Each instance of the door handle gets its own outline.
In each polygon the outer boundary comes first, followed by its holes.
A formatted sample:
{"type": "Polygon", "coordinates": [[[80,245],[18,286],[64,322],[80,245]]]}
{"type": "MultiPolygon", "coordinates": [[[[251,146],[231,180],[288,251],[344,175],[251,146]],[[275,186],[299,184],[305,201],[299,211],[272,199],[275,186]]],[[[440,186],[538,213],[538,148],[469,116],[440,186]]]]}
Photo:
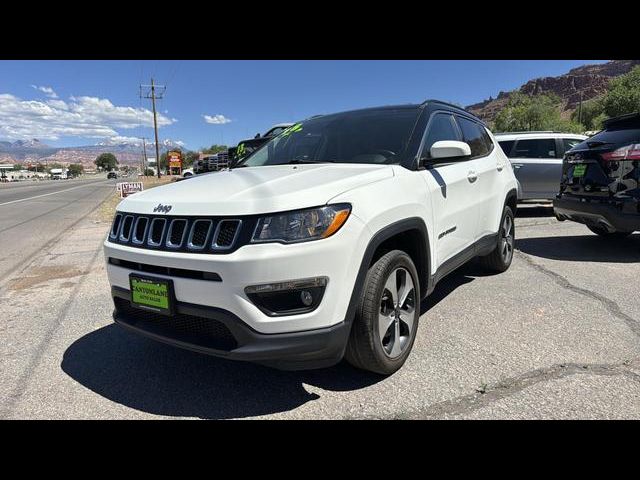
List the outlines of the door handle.
{"type": "Polygon", "coordinates": [[[477,179],[477,173],[474,171],[469,171],[468,174],[467,178],[470,183],[474,183],[477,179]]]}
{"type": "Polygon", "coordinates": [[[524,166],[524,164],[512,164],[512,165],[514,169],[518,169],[524,166]]]}

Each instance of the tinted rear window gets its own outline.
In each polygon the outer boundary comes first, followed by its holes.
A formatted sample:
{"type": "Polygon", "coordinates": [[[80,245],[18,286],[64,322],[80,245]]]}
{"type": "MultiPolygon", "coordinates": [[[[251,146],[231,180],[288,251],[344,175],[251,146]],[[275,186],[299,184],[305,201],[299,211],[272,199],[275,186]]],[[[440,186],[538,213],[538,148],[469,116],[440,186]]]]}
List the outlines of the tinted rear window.
{"type": "Polygon", "coordinates": [[[498,142],[500,146],[506,155],[509,156],[515,141],[511,140],[513,141],[500,141],[498,142]]]}
{"type": "Polygon", "coordinates": [[[605,142],[604,146],[608,147],[611,146],[621,146],[634,143],[640,143],[640,128],[636,128],[634,129],[613,129],[605,130],[593,136],[576,146],[579,149],[588,149],[590,143],[597,142],[605,142]]]}

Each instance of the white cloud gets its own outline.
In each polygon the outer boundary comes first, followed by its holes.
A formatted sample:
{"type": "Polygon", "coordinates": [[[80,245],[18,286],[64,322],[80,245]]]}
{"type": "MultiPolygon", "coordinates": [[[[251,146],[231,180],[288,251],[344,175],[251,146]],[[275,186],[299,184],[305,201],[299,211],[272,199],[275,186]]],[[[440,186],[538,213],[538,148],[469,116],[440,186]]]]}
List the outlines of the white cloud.
{"type": "Polygon", "coordinates": [[[206,123],[213,124],[223,124],[230,123],[231,119],[225,117],[225,116],[221,114],[217,114],[212,116],[208,115],[203,115],[204,118],[206,123]]]}
{"type": "Polygon", "coordinates": [[[54,99],[58,98],[58,96],[54,90],[50,87],[45,86],[41,86],[31,85],[31,87],[44,93],[49,97],[54,99]]]}
{"type": "MultiPolygon", "coordinates": [[[[70,97],[67,102],[57,99],[43,101],[35,100],[24,100],[10,94],[0,94],[0,137],[13,140],[34,138],[56,140],[65,136],[77,136],[93,138],[111,138],[121,136],[117,129],[134,129],[142,126],[153,127],[153,114],[149,109],[124,106],[116,106],[109,100],[90,96],[70,97]]],[[[157,119],[159,127],[173,124],[177,120],[159,114],[157,119]]]]}

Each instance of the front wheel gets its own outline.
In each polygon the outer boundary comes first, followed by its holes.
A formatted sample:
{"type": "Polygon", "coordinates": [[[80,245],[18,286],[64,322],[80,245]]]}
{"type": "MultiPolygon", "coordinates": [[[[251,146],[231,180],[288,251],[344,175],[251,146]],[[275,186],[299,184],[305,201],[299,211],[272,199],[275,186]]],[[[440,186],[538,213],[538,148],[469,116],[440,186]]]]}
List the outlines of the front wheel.
{"type": "Polygon", "coordinates": [[[348,362],[358,368],[389,376],[403,366],[408,357],[415,339],[420,311],[420,291],[417,271],[411,258],[404,251],[394,250],[384,255],[370,267],[365,280],[363,295],[355,317],[345,355],[348,362]]]}
{"type": "Polygon", "coordinates": [[[606,229],[602,227],[587,225],[587,228],[594,233],[604,238],[614,239],[621,239],[625,238],[633,232],[626,232],[618,231],[610,232],[606,229]]]}
{"type": "Polygon", "coordinates": [[[505,206],[501,220],[497,244],[494,250],[488,255],[479,258],[480,263],[485,269],[497,273],[505,272],[509,267],[512,261],[515,242],[515,225],[513,212],[509,206],[505,206]]]}

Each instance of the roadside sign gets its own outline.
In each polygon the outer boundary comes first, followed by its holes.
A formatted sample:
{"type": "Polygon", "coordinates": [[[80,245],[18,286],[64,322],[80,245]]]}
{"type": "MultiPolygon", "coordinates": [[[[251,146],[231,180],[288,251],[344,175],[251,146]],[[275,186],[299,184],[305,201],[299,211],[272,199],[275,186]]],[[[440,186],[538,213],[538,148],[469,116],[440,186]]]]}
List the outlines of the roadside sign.
{"type": "Polygon", "coordinates": [[[142,182],[121,182],[116,185],[117,190],[120,194],[120,198],[124,198],[130,195],[144,190],[144,186],[142,182]]]}

